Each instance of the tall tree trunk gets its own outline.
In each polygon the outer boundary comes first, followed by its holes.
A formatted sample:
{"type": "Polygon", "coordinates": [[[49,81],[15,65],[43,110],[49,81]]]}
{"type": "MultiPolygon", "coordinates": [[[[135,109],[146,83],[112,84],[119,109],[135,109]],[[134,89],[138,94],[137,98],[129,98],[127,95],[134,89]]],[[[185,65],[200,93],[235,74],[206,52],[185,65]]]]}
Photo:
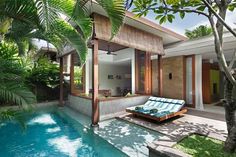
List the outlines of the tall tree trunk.
{"type": "Polygon", "coordinates": [[[225,146],[224,147],[225,151],[230,152],[234,152],[236,148],[236,130],[235,113],[236,105],[235,100],[234,100],[232,95],[233,93],[233,86],[231,82],[226,78],[225,89],[225,99],[224,104],[225,112],[225,116],[227,127],[228,134],[227,138],[225,142],[225,146]]]}
{"type": "MultiPolygon", "coordinates": [[[[222,48],[223,42],[223,24],[217,20],[216,24],[215,24],[213,16],[210,16],[209,19],[213,32],[215,39],[215,52],[216,52],[220,68],[224,73],[225,75],[226,80],[225,87],[225,101],[224,99],[225,115],[226,121],[228,134],[227,139],[226,138],[224,149],[228,152],[234,152],[236,148],[236,118],[235,120],[236,101],[232,98],[233,92],[233,88],[235,85],[236,87],[235,78],[231,72],[229,71],[228,67],[223,51],[223,46],[222,48]]],[[[219,14],[222,19],[225,20],[227,8],[228,8],[228,4],[227,4],[226,0],[220,0],[222,1],[218,1],[219,14]]]]}

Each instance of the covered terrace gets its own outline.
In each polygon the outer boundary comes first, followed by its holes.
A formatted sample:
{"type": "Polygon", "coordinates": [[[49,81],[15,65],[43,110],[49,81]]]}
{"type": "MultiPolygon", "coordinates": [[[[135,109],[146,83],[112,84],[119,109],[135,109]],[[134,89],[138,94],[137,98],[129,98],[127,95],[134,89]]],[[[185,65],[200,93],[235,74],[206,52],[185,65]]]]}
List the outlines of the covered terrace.
{"type": "Polygon", "coordinates": [[[91,117],[93,125],[97,125],[100,120],[106,119],[111,117],[115,114],[125,110],[126,107],[137,105],[145,102],[152,93],[152,56],[157,56],[158,60],[154,73],[158,73],[157,77],[158,83],[158,95],[162,96],[162,57],[164,54],[163,45],[185,40],[186,38],[143,18],[137,20],[132,13],[127,12],[126,15],[125,23],[117,35],[110,41],[110,34],[111,26],[109,20],[98,7],[93,7],[94,33],[90,42],[89,43],[89,52],[86,63],[83,67],[77,62],[77,57],[74,49],[66,46],[64,53],[59,55],[61,71],[61,88],[60,105],[64,105],[63,94],[63,87],[64,75],[68,77],[69,76],[71,94],[69,97],[69,104],[70,106],[91,117]],[[83,69],[80,81],[81,85],[76,84],[75,75],[75,71],[79,69],[76,68],[79,67],[83,69]]]}

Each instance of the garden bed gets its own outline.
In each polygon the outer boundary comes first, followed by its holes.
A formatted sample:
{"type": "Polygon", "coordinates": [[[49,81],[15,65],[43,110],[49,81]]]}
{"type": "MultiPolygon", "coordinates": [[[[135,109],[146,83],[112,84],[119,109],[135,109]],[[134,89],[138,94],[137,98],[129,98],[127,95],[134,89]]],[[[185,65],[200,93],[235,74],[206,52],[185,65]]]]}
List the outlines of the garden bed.
{"type": "Polygon", "coordinates": [[[173,147],[185,153],[193,156],[194,157],[236,157],[236,153],[232,154],[225,153],[223,150],[223,148],[224,142],[219,140],[214,139],[209,137],[204,136],[195,134],[192,135],[185,138],[173,147]]]}

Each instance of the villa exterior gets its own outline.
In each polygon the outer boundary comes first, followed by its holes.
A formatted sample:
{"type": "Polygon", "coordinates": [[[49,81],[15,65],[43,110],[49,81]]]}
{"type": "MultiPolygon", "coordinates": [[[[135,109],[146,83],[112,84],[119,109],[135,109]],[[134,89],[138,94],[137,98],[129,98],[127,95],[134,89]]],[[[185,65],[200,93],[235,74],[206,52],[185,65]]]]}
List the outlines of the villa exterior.
{"type": "MultiPolygon", "coordinates": [[[[126,18],[123,26],[118,34],[110,42],[110,23],[104,12],[99,7],[94,4],[92,15],[94,22],[94,35],[91,40],[89,46],[89,51],[86,63],[81,70],[77,58],[75,51],[70,47],[66,47],[64,53],[60,54],[61,76],[61,89],[63,89],[62,82],[65,77],[69,78],[71,95],[69,97],[69,105],[92,118],[92,124],[96,125],[99,121],[115,116],[115,114],[125,110],[125,108],[141,104],[145,102],[150,95],[172,98],[182,99],[186,101],[187,106],[199,109],[204,109],[204,103],[208,104],[219,101],[223,96],[223,77],[218,67],[214,47],[213,36],[209,36],[199,39],[186,41],[187,38],[148,20],[144,18],[135,18],[132,13],[126,11],[126,18]]],[[[231,57],[235,48],[236,41],[227,31],[224,36],[224,47],[227,58],[231,57]]],[[[63,90],[61,90],[61,95],[60,104],[63,104],[63,90]]]]}
{"type": "MultiPolygon", "coordinates": [[[[165,47],[165,57],[163,60],[163,80],[164,82],[163,87],[164,91],[163,96],[172,97],[178,96],[175,91],[167,90],[166,85],[171,86],[178,86],[177,89],[184,88],[185,90],[183,94],[182,94],[185,99],[187,104],[192,104],[191,106],[195,108],[203,110],[203,109],[211,107],[215,105],[218,106],[222,106],[219,100],[224,98],[224,78],[223,74],[220,70],[218,64],[217,57],[215,52],[214,39],[213,35],[208,36],[193,40],[189,40],[181,43],[175,44],[165,47]],[[169,74],[172,73],[173,81],[172,81],[164,76],[169,74]],[[170,61],[173,66],[165,68],[168,65],[164,65],[167,61],[170,66],[170,61]],[[174,64],[182,61],[183,60],[185,64],[174,64]],[[183,73],[183,78],[180,77],[183,73]]],[[[236,57],[234,53],[236,49],[236,40],[230,32],[224,32],[223,39],[224,37],[223,49],[227,62],[236,57]]],[[[181,98],[181,95],[178,97],[181,98]]]]}
{"type": "MultiPolygon", "coordinates": [[[[143,103],[147,100],[150,95],[156,95],[163,96],[162,56],[164,55],[164,47],[168,45],[186,40],[187,38],[161,26],[143,18],[136,19],[133,14],[127,11],[124,24],[118,34],[110,42],[110,23],[104,12],[94,3],[92,15],[94,22],[94,34],[89,45],[90,48],[86,63],[83,67],[81,80],[77,79],[79,67],[79,63],[77,63],[77,57],[73,49],[69,47],[66,47],[64,53],[59,55],[61,68],[61,89],[63,89],[62,82],[64,78],[69,76],[71,93],[69,97],[70,105],[87,115],[92,117],[92,124],[96,125],[99,120],[109,118],[114,113],[120,112],[125,110],[125,108],[143,103]],[[152,58],[156,58],[158,60],[152,60],[152,58]]],[[[63,90],[61,94],[60,104],[63,104],[63,90]]]]}
{"type": "MultiPolygon", "coordinates": [[[[94,22],[94,34],[89,45],[89,51],[85,65],[80,70],[80,65],[78,62],[77,55],[71,47],[66,47],[64,53],[60,54],[61,76],[61,82],[65,79],[70,83],[70,89],[71,93],[69,97],[70,106],[91,117],[92,119],[92,124],[96,125],[98,121],[113,117],[123,111],[128,107],[142,104],[147,100],[150,95],[171,98],[181,99],[185,100],[187,106],[199,109],[204,109],[204,104],[210,104],[219,101],[223,96],[223,77],[218,68],[214,47],[213,36],[209,36],[199,39],[186,41],[187,38],[146,19],[142,18],[135,18],[132,13],[126,11],[126,16],[124,24],[118,34],[110,42],[110,32],[111,26],[109,21],[105,14],[100,7],[94,4],[92,15],[94,22]]],[[[228,58],[232,57],[235,47],[236,41],[227,31],[224,35],[224,48],[228,58]]],[[[61,95],[60,104],[63,104],[63,91],[61,90],[61,95]]],[[[62,82],[60,88],[63,89],[62,82]]]]}

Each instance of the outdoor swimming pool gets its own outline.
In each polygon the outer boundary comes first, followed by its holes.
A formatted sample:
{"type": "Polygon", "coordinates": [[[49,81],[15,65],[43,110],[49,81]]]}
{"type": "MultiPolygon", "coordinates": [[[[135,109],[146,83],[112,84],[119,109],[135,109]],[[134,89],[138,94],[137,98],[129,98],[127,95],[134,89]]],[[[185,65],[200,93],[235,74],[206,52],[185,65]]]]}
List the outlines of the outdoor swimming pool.
{"type": "Polygon", "coordinates": [[[93,133],[91,129],[86,128],[68,117],[64,117],[62,118],[58,112],[63,112],[58,110],[51,112],[39,112],[27,117],[27,128],[24,133],[18,124],[12,123],[8,123],[0,125],[0,157],[25,157],[27,156],[34,157],[46,156],[44,157],[53,156],[62,157],[67,156],[74,157],[78,156],[85,157],[107,157],[114,156],[118,157],[127,155],[122,152],[97,135],[93,133]]]}
{"type": "Polygon", "coordinates": [[[134,156],[147,156],[148,150],[144,144],[144,142],[151,142],[159,137],[159,133],[154,133],[145,129],[115,119],[102,122],[100,128],[95,130],[95,131],[89,127],[89,119],[81,115],[80,115],[68,108],[53,109],[42,110],[30,115],[26,115],[27,128],[24,132],[17,123],[4,123],[0,125],[0,157],[37,157],[41,156],[44,157],[52,156],[63,157],[80,157],[117,157],[134,156]]]}

